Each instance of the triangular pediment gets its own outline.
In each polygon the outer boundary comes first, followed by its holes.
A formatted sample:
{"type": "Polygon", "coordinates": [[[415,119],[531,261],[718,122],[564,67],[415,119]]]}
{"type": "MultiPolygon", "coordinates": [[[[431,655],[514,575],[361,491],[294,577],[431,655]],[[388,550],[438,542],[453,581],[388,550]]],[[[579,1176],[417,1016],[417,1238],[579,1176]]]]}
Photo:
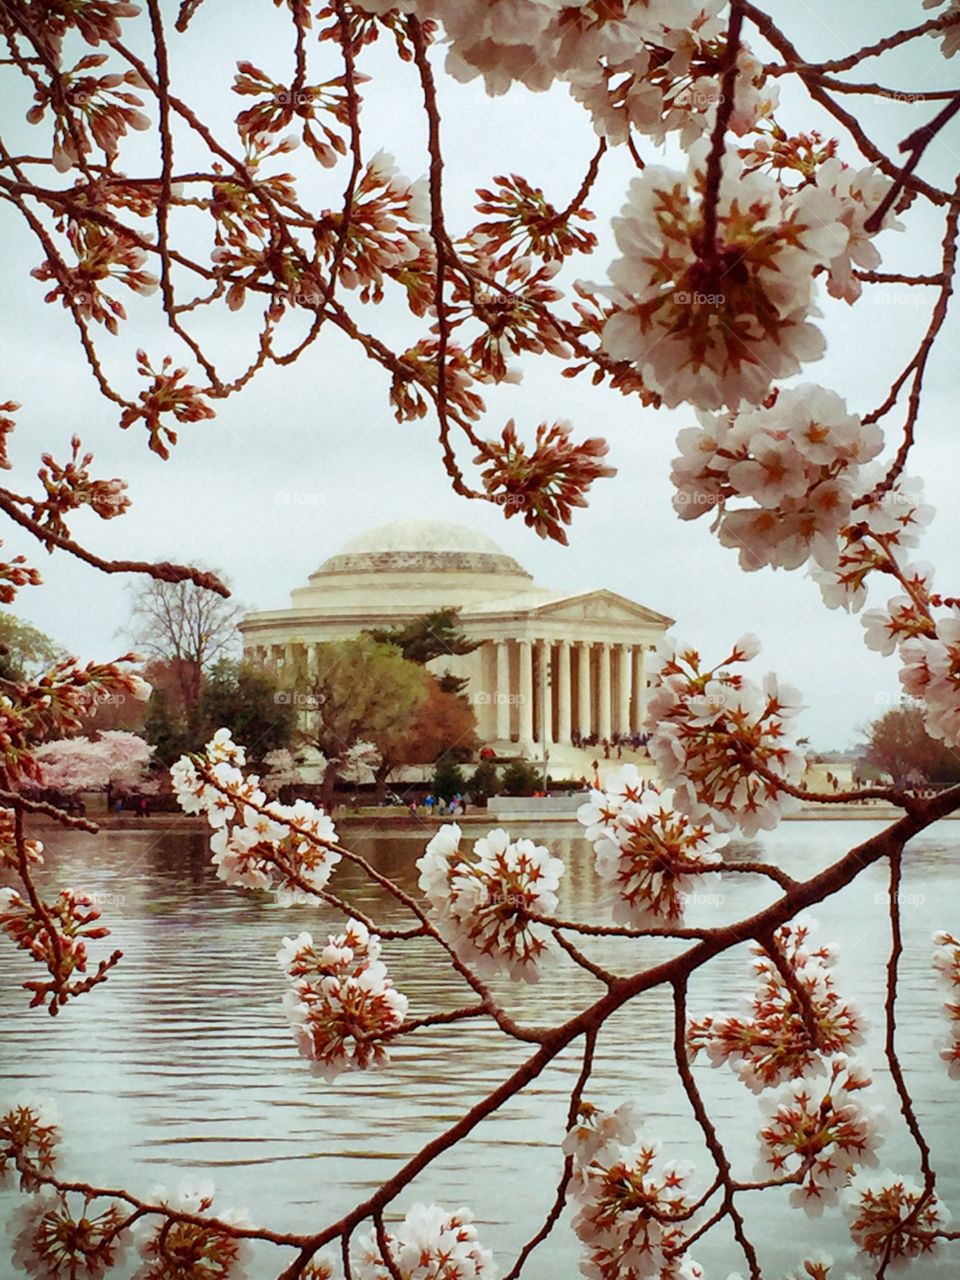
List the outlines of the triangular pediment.
{"type": "Polygon", "coordinates": [[[540,617],[559,621],[620,622],[639,624],[659,629],[666,629],[673,625],[674,620],[615,592],[602,589],[551,599],[527,611],[527,617],[540,617]]]}

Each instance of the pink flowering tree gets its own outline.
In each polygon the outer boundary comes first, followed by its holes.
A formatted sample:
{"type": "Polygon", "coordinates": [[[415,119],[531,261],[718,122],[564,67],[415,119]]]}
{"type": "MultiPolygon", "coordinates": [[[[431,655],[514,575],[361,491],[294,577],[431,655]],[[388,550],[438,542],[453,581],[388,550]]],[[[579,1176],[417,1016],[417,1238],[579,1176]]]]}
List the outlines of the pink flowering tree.
{"type": "Polygon", "coordinates": [[[44,742],[33,753],[39,765],[43,788],[69,794],[85,790],[106,790],[113,787],[125,790],[138,790],[147,783],[147,771],[154,749],[138,735],[127,731],[104,731],[95,738],[79,737],[44,742]]]}
{"type": "MultiPolygon", "coordinates": [[[[0,5],[4,83],[23,103],[29,138],[0,142],[0,201],[28,230],[52,316],[63,310],[110,410],[164,460],[187,428],[272,366],[290,365],[334,328],[383,372],[398,421],[434,416],[452,487],[559,541],[594,483],[611,476],[604,443],[562,422],[492,421],[484,397],[504,395],[535,356],[567,378],[590,378],[651,412],[663,406],[685,413],[672,472],[678,517],[706,522],[746,571],[808,569],[828,606],[859,616],[866,645],[893,659],[933,738],[960,747],[960,602],[914,554],[933,515],[908,467],[923,420],[925,379],[954,295],[960,188],[927,174],[924,155],[960,113],[957,90],[894,85],[886,76],[899,50],[951,58],[960,46],[958,0],[903,0],[899,25],[871,43],[816,62],[762,4],[730,0],[278,0],[268,16],[290,44],[283,67],[240,60],[231,86],[241,109],[204,120],[174,70],[203,0],[182,0],[173,25],[157,0],[28,0],[0,5]],[[476,173],[475,219],[450,212],[438,80],[571,95],[594,150],[576,189],[548,195],[525,176],[476,173]],[[892,284],[928,298],[929,321],[878,405],[853,404],[849,388],[814,383],[808,368],[823,353],[822,310],[849,315],[875,286],[892,284]],[[388,52],[399,59],[424,116],[426,182],[409,180],[367,134],[363,107],[369,66],[388,52]],[[632,167],[610,254],[585,282],[577,268],[600,247],[588,205],[614,156],[632,167]],[[125,298],[153,298],[169,347],[124,361],[125,298]],[[922,216],[939,227],[922,273],[884,264],[922,216]],[[894,99],[915,113],[908,137],[877,142],[867,107],[894,99]],[[204,347],[205,318],[236,319],[235,367],[204,347]],[[817,128],[791,129],[780,92],[807,107],[817,128]],[[407,341],[374,310],[386,298],[404,307],[407,341]],[[153,152],[130,145],[144,131],[159,143],[153,152]]],[[[15,1264],[35,1277],[102,1277],[136,1249],[139,1280],[238,1280],[254,1245],[270,1254],[255,1275],[310,1280],[471,1280],[494,1275],[493,1255],[466,1208],[416,1202],[416,1178],[573,1048],[580,1056],[564,1133],[556,1134],[554,1202],[505,1274],[535,1273],[537,1248],[564,1221],[580,1240],[583,1273],[598,1280],[705,1280],[697,1249],[710,1233],[727,1232],[736,1251],[718,1280],[769,1276],[743,1209],[747,1197],[765,1196],[788,1239],[791,1213],[845,1215],[849,1258],[797,1257],[795,1276],[826,1280],[957,1263],[957,1242],[900,1054],[901,887],[912,838],[960,806],[960,787],[930,797],[882,786],[820,796],[801,787],[800,694],[777,676],[756,677],[757,638],[747,634],[712,655],[685,641],[664,645],[647,725],[657,785],[627,767],[598,782],[578,814],[593,855],[602,913],[586,921],[558,914],[565,864],[544,846],[497,829],[470,843],[454,823],[440,829],[418,860],[420,896],[413,896],[340,841],[330,815],[310,803],[271,801],[225,729],[171,771],[182,808],[208,821],[213,862],[227,884],[336,911],[338,932],[277,939],[293,1042],[323,1079],[389,1066],[392,1045],[435,1023],[490,1026],[524,1052],[520,1065],[342,1216],[283,1232],[244,1220],[204,1190],[155,1194],[59,1177],[57,1115],[45,1104],[15,1100],[0,1114],[0,1173],[17,1179],[26,1199],[13,1226],[15,1264]],[[883,1067],[898,1097],[897,1124],[913,1145],[907,1167],[876,1172],[883,1140],[870,1065],[857,1060],[865,1023],[814,923],[817,907],[879,865],[889,876],[883,1067]],[[596,1107],[597,1047],[611,1018],[655,989],[673,1002],[672,1068],[703,1140],[700,1168],[679,1167],[628,1098],[611,1111],[596,1107]],[[797,804],[880,799],[900,812],[884,829],[801,880],[770,862],[728,858],[729,839],[771,830],[797,804]],[[584,970],[595,993],[551,1026],[510,1014],[493,984],[555,980],[559,958],[584,970]],[[426,942],[464,991],[457,1009],[418,1008],[390,977],[390,957],[412,937],[426,942]],[[746,1009],[704,1012],[690,989],[697,973],[743,942],[753,948],[746,1009]],[[750,1155],[727,1149],[702,1087],[706,1062],[737,1076],[756,1137],[750,1155]],[[404,925],[384,927],[337,882],[346,863],[406,913],[404,925]],[[725,922],[703,927],[687,918],[689,896],[719,881],[733,909],[725,922]],[[614,972],[591,952],[596,937],[621,939],[623,960],[614,972]],[[747,908],[738,887],[760,883],[766,905],[747,908]]],[[[43,777],[41,739],[71,733],[95,696],[138,687],[127,665],[66,662],[29,684],[1,686],[0,928],[38,966],[31,1001],[54,1014],[110,977],[118,951],[88,969],[87,947],[110,931],[87,899],[68,888],[45,902],[33,880],[42,849],[25,824],[34,812],[92,829],[22,794],[43,777]]],[[[190,567],[103,558],[86,549],[68,526],[83,506],[110,520],[129,505],[122,479],[98,480],[77,438],[65,463],[45,453],[33,493],[0,487],[0,509],[43,547],[101,568],[224,589],[190,567]]],[[[958,1078],[960,946],[947,901],[930,959],[945,988],[944,1071],[958,1078]]],[[[0,566],[3,601],[40,576],[19,556],[0,566]]],[[[0,405],[0,466],[6,467],[15,405],[0,405]]]]}

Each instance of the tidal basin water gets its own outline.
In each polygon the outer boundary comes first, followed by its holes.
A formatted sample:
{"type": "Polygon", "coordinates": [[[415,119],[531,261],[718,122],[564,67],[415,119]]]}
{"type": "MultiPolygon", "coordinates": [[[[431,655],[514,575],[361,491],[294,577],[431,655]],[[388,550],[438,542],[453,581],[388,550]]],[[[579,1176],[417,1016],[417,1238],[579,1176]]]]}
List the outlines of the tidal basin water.
{"type": "MultiPolygon", "coordinates": [[[[54,1096],[63,1115],[63,1175],[147,1194],[156,1186],[214,1180],[218,1206],[246,1208],[251,1222],[281,1230],[313,1231],[337,1218],[501,1081],[532,1053],[485,1022],[425,1029],[394,1046],[391,1065],[380,1073],[344,1075],[332,1085],[313,1075],[297,1052],[280,1006],[285,981],[273,957],[283,934],[336,930],[338,916],[306,907],[282,908],[266,898],[226,887],[213,875],[203,835],[131,829],[91,837],[47,829],[47,882],[95,893],[112,932],[94,958],[118,945],[126,954],[108,982],[50,1019],[19,987],[32,966],[0,938],[0,1099],[30,1093],[54,1096]]],[[[581,1066],[576,1044],[528,1087],[430,1167],[392,1206],[400,1214],[417,1200],[470,1206],[503,1273],[551,1204],[559,1169],[568,1095],[581,1066]]],[[[939,1013],[944,997],[929,963],[933,931],[960,928],[960,824],[944,822],[908,845],[901,899],[904,935],[898,1041],[902,1063],[935,1157],[942,1199],[960,1211],[959,1082],[949,1080],[937,1054],[947,1026],[939,1013]]],[[[669,993],[658,989],[626,1007],[603,1028],[587,1098],[606,1107],[632,1100],[667,1155],[696,1162],[698,1192],[710,1184],[713,1170],[672,1067],[672,1010],[669,993]]],[[[882,1050],[882,1009],[889,940],[885,869],[875,865],[857,883],[815,909],[820,939],[841,945],[837,984],[864,1011],[872,1028],[859,1055],[874,1071],[890,1126],[879,1164],[915,1177],[918,1162],[900,1121],[882,1050]]],[[[765,1277],[780,1280],[813,1248],[845,1255],[850,1245],[839,1211],[814,1221],[787,1206],[786,1192],[742,1195],[748,1227],[760,1247],[765,1277]]],[[[787,822],[760,842],[736,844],[736,856],[764,857],[805,878],[882,827],[867,821],[787,822]]],[[[385,945],[385,960],[414,1017],[470,1002],[436,945],[420,940],[385,945]]],[[[727,1068],[713,1069],[703,1060],[695,1072],[739,1176],[753,1177],[759,1102],[727,1068]]],[[[600,993],[595,981],[561,958],[536,986],[502,988],[509,1010],[528,1024],[549,1025],[563,1020],[600,993]]],[[[561,911],[581,920],[597,912],[590,848],[568,826],[537,824],[523,833],[549,844],[566,864],[561,911]]],[[[737,1012],[749,984],[749,952],[743,945],[722,955],[690,983],[690,1012],[737,1012]]],[[[343,839],[414,893],[424,834],[347,827],[343,839]]],[[[748,876],[728,876],[715,898],[695,904],[690,921],[712,925],[743,916],[776,896],[776,887],[748,876]]],[[[577,1275],[579,1248],[566,1219],[528,1263],[524,1275],[561,1280],[577,1275]]],[[[646,940],[590,943],[589,955],[620,972],[673,953],[679,943],[646,940]]],[[[343,864],[333,887],[385,923],[406,924],[407,916],[343,864]]],[[[712,1280],[747,1268],[723,1224],[692,1251],[712,1280]]],[[[255,1254],[251,1280],[271,1280],[294,1255],[270,1249],[255,1254]]],[[[960,1252],[911,1267],[916,1280],[960,1274],[960,1252]]],[[[8,1218],[19,1197],[0,1192],[0,1221],[8,1218]]],[[[0,1237],[0,1277],[14,1274],[0,1237]]]]}

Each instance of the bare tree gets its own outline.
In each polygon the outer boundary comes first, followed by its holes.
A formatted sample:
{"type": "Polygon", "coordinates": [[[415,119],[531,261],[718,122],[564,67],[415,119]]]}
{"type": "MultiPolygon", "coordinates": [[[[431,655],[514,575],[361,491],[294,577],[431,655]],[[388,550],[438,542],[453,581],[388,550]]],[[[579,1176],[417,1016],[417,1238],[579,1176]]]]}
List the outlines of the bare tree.
{"type": "Polygon", "coordinates": [[[190,581],[173,582],[152,580],[134,591],[128,634],[140,653],[151,659],[168,664],[180,696],[186,722],[192,723],[198,711],[203,673],[231,650],[237,635],[237,623],[243,612],[243,607],[190,581]]]}

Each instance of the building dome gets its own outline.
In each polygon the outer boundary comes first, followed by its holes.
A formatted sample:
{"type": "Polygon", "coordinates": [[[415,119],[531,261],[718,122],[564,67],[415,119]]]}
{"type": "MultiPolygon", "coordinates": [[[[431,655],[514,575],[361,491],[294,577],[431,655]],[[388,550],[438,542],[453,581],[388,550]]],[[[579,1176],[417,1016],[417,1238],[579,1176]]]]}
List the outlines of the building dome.
{"type": "Polygon", "coordinates": [[[450,522],[428,519],[405,519],[387,523],[366,531],[347,542],[339,552],[325,561],[315,576],[373,573],[431,573],[504,574],[529,579],[530,575],[489,537],[476,531],[450,522]]]}

